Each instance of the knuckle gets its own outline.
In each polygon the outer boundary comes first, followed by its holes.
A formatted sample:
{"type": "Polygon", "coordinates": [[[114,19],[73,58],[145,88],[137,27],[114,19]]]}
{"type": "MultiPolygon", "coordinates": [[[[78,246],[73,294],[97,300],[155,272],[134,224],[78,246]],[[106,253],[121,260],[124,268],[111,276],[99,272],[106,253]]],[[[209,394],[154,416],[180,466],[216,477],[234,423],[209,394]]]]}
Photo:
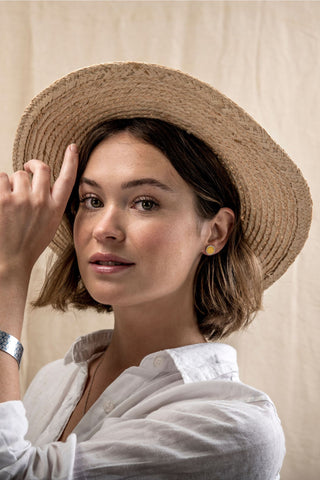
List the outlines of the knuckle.
{"type": "Polygon", "coordinates": [[[16,178],[29,180],[29,174],[27,172],[20,170],[19,170],[15,172],[12,177],[14,181],[15,177],[16,178]]]}
{"type": "Polygon", "coordinates": [[[38,172],[41,174],[50,174],[51,170],[51,169],[48,165],[41,161],[37,159],[32,159],[25,163],[24,166],[25,170],[26,170],[33,173],[38,172]]]}
{"type": "Polygon", "coordinates": [[[40,210],[46,207],[47,205],[47,199],[46,195],[42,194],[39,194],[34,198],[33,203],[33,207],[38,210],[40,210]]]}
{"type": "Polygon", "coordinates": [[[38,167],[40,171],[46,174],[50,174],[51,169],[50,168],[47,164],[44,163],[39,161],[38,167]]]}
{"type": "Polygon", "coordinates": [[[30,204],[30,200],[28,195],[24,193],[20,193],[19,195],[14,195],[11,201],[13,205],[15,205],[16,208],[25,208],[30,204]]]}
{"type": "Polygon", "coordinates": [[[0,204],[2,209],[7,207],[7,206],[12,204],[12,202],[11,193],[7,192],[1,192],[0,195],[0,204]]]}

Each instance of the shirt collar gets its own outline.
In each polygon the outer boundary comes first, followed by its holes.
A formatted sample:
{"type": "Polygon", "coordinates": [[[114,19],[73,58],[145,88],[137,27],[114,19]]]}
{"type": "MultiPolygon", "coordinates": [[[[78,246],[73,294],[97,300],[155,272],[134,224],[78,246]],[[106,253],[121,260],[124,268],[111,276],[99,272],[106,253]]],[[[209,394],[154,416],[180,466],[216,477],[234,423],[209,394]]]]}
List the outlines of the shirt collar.
{"type": "Polygon", "coordinates": [[[173,360],[177,368],[180,372],[185,383],[190,383],[198,381],[206,381],[232,374],[233,378],[238,378],[237,354],[234,348],[225,344],[212,342],[208,342],[167,350],[167,352],[173,360]]]}
{"type": "MultiPolygon", "coordinates": [[[[208,342],[159,351],[148,355],[141,361],[140,366],[149,369],[157,363],[162,365],[161,370],[178,370],[180,373],[185,383],[190,383],[215,379],[227,375],[238,379],[238,371],[236,351],[233,347],[225,344],[208,342]],[[159,363],[159,359],[164,361],[159,363]]],[[[87,362],[99,353],[105,350],[110,343],[113,331],[111,330],[100,330],[78,338],[73,344],[67,353],[64,360],[66,364],[73,362],[78,363],[87,362]]]]}
{"type": "Polygon", "coordinates": [[[80,337],[72,344],[64,359],[65,365],[72,362],[79,363],[86,362],[92,359],[93,356],[105,350],[110,343],[113,331],[111,330],[99,330],[80,337]]]}

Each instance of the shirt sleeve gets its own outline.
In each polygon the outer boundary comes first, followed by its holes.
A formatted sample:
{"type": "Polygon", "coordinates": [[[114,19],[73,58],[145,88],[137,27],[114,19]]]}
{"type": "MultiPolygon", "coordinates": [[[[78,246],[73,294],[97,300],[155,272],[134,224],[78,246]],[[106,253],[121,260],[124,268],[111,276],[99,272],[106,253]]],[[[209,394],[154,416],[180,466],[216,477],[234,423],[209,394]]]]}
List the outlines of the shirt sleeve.
{"type": "Polygon", "coordinates": [[[143,418],[130,418],[130,411],[121,417],[108,417],[96,432],[92,432],[89,440],[81,441],[74,432],[68,438],[66,442],[57,442],[35,447],[24,439],[28,426],[22,402],[6,402],[0,405],[0,480],[15,479],[39,480],[43,479],[66,480],[84,479],[107,480],[124,479],[147,480],[164,479],[263,480],[276,480],[284,457],[284,438],[281,426],[272,402],[267,399],[249,402],[230,400],[217,401],[205,399],[189,398],[164,404],[158,403],[158,408],[145,413],[143,418]]]}
{"type": "Polygon", "coordinates": [[[0,480],[11,480],[15,479],[38,480],[52,479],[57,480],[79,478],[85,478],[87,477],[73,476],[75,462],[76,442],[75,436],[70,436],[65,444],[58,442],[46,445],[42,448],[33,447],[29,441],[25,440],[25,436],[28,428],[28,422],[25,413],[25,409],[21,401],[11,401],[9,402],[0,403],[0,480]]]}

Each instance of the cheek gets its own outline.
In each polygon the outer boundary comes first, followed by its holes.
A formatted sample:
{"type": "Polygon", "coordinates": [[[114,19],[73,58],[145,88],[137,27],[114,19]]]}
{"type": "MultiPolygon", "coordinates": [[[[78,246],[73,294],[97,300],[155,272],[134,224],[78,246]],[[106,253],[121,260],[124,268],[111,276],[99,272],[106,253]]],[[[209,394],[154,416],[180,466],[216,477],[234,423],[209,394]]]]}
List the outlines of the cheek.
{"type": "Polygon", "coordinates": [[[128,236],[131,244],[140,257],[148,261],[148,264],[159,269],[168,269],[170,264],[170,269],[179,264],[181,269],[181,262],[187,264],[192,261],[197,254],[197,239],[195,234],[194,223],[190,226],[185,223],[181,225],[177,220],[169,223],[162,223],[150,225],[146,225],[132,232],[128,236]]]}
{"type": "Polygon", "coordinates": [[[81,215],[77,214],[75,218],[75,220],[73,228],[73,235],[74,245],[77,256],[81,251],[81,250],[85,245],[86,242],[89,237],[89,228],[83,223],[79,217],[81,215]]]}
{"type": "Polygon", "coordinates": [[[133,246],[142,256],[170,248],[169,245],[174,242],[174,235],[173,231],[170,226],[160,224],[158,225],[144,225],[139,228],[133,228],[131,232],[128,232],[128,238],[133,246]]]}

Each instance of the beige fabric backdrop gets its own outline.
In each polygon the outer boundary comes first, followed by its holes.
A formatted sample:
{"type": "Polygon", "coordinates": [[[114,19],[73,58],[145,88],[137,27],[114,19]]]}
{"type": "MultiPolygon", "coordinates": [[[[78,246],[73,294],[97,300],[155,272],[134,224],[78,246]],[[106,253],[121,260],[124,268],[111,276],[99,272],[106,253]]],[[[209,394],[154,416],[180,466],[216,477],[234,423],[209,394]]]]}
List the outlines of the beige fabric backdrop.
{"type": "MultiPolygon", "coordinates": [[[[315,480],[320,478],[320,446],[318,397],[320,376],[319,235],[319,200],[320,172],[318,167],[320,150],[320,2],[205,2],[199,1],[163,2],[123,1],[88,2],[13,2],[0,2],[0,89],[1,113],[0,118],[1,170],[11,171],[11,152],[16,126],[24,108],[32,97],[54,80],[74,69],[95,63],[118,60],[135,60],[159,63],[178,68],[209,82],[236,101],[256,118],[295,160],[309,181],[314,201],[314,220],[310,236],[302,255],[283,277],[265,293],[265,308],[248,331],[234,336],[228,341],[237,347],[242,380],[266,391],[276,403],[287,437],[287,454],[282,472],[282,480],[315,480]]],[[[83,314],[72,312],[62,315],[47,309],[33,311],[28,306],[23,337],[25,353],[21,371],[24,390],[36,371],[46,362],[62,356],[74,338],[85,332],[112,324],[112,318],[90,312],[83,314]]],[[[34,297],[41,284],[45,269],[46,252],[35,267],[30,288],[30,297],[34,297]]]]}

